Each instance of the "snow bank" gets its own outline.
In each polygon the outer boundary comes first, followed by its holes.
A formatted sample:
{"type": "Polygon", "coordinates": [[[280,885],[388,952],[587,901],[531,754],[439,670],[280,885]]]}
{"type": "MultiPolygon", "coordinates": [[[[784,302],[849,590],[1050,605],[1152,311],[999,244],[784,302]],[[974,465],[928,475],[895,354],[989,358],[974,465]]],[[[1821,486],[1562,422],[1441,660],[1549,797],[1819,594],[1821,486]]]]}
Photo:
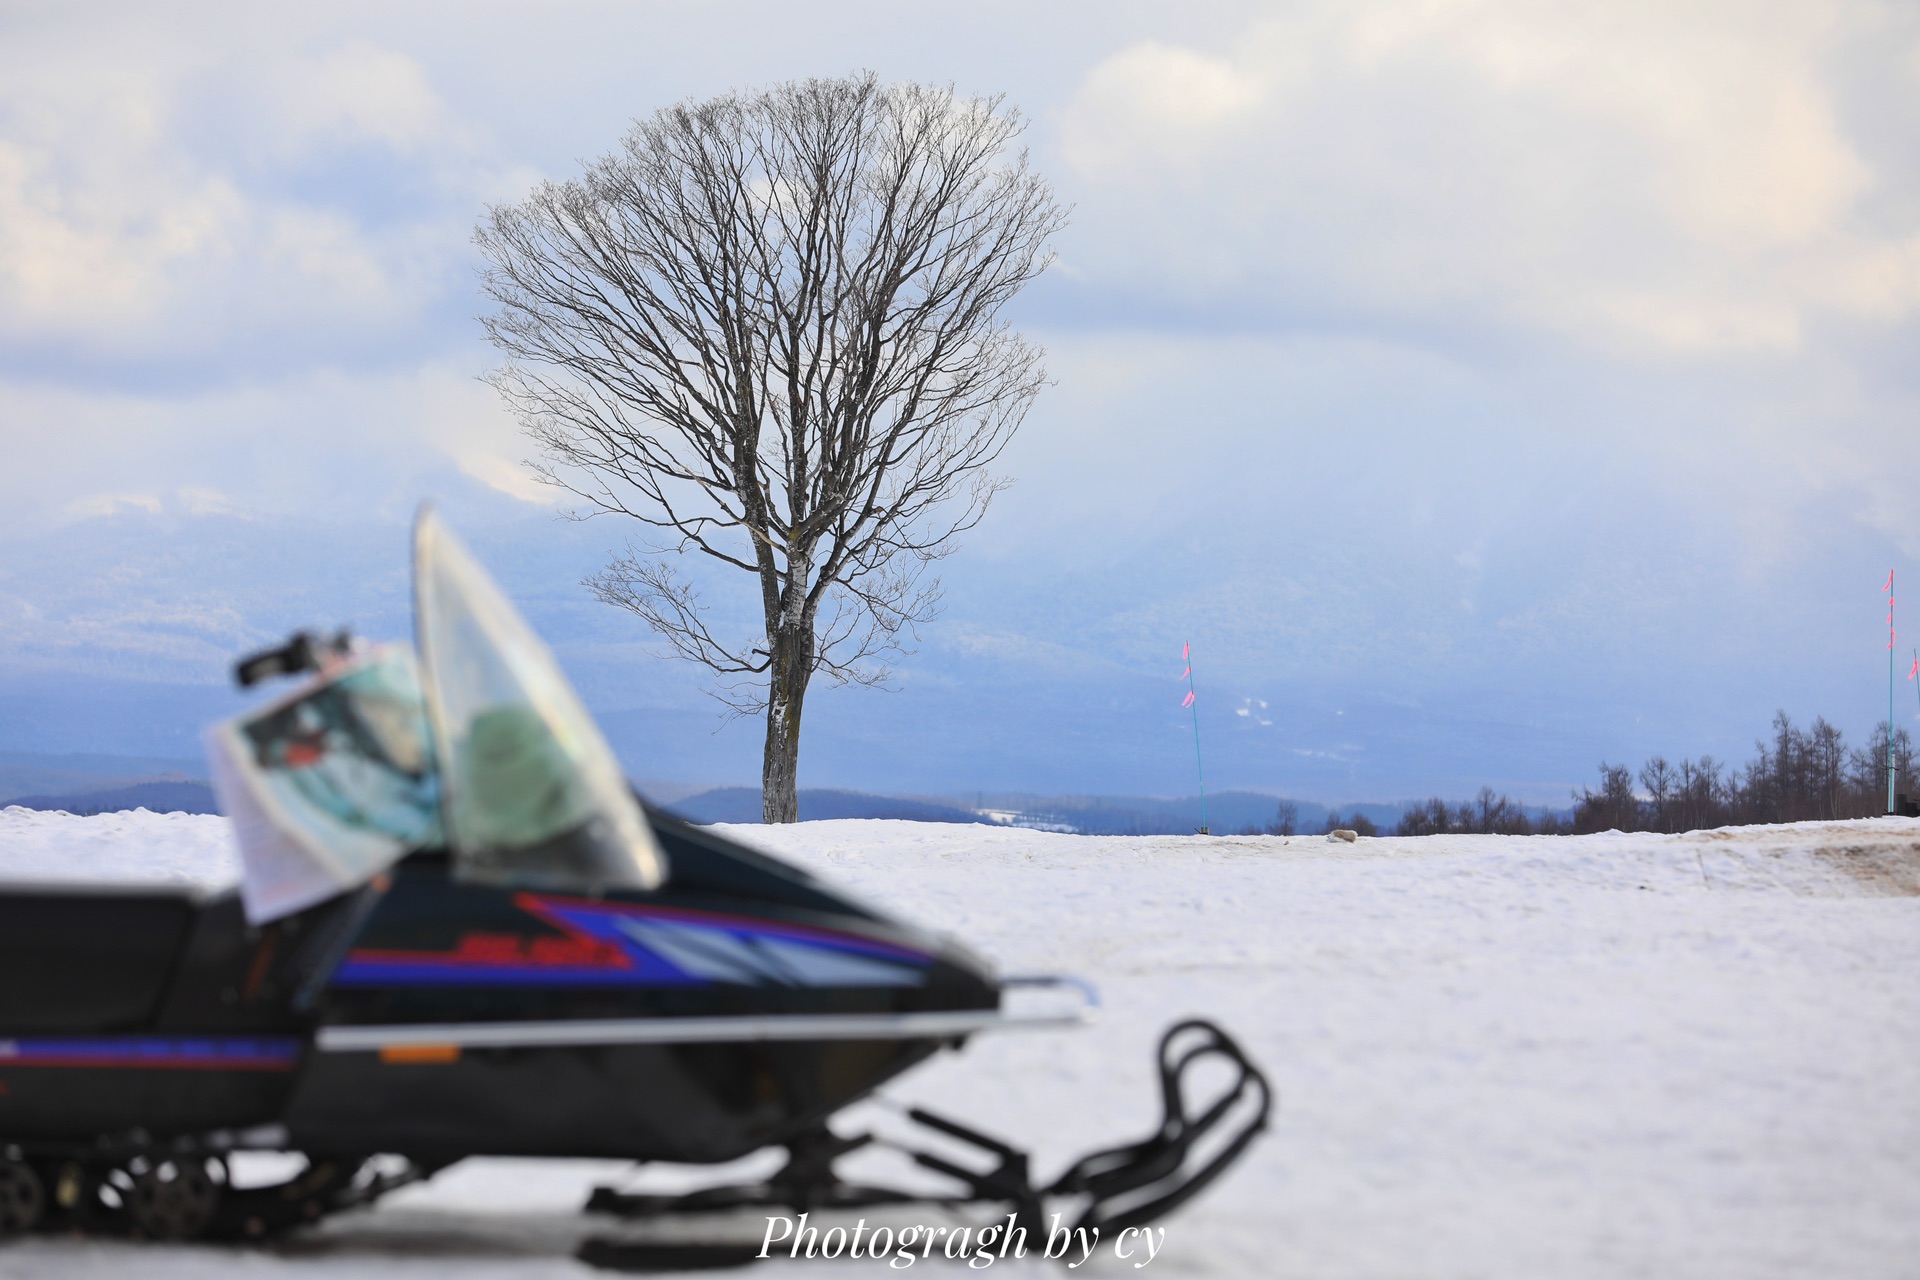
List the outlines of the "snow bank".
{"type": "MultiPolygon", "coordinates": [[[[1150,1274],[1301,1277],[1909,1276],[1920,1244],[1920,822],[1886,820],[1657,836],[1451,837],[1330,844],[1318,837],[1080,837],[1003,828],[859,821],[726,829],[912,918],[956,934],[1007,970],[1080,972],[1102,987],[1106,1016],[1086,1032],[985,1036],[888,1090],[1032,1143],[1043,1177],[1076,1152],[1146,1130],[1156,1118],[1149,1056],[1161,1028],[1182,1013],[1209,1014],[1231,1029],[1270,1072],[1282,1099],[1276,1126],[1231,1175],[1173,1221],[1150,1274]]],[[[587,1229],[563,1209],[618,1166],[490,1161],[463,1166],[382,1206],[265,1253],[35,1240],[0,1251],[0,1276],[576,1276],[592,1274],[564,1256],[587,1229]]],[[[0,819],[0,875],[228,880],[234,865],[220,819],[142,814],[79,818],[9,810],[0,819]]],[[[776,1267],[780,1275],[881,1275],[880,1263],[776,1267]]],[[[1107,1255],[1076,1274],[1138,1274],[1107,1255]]],[[[1058,1274],[1001,1263],[994,1275],[1058,1274]]]]}
{"type": "Polygon", "coordinates": [[[225,818],[179,813],[156,814],[144,809],[81,817],[61,811],[40,811],[9,805],[0,812],[0,881],[190,883],[213,889],[237,883],[241,871],[238,853],[225,818]]]}

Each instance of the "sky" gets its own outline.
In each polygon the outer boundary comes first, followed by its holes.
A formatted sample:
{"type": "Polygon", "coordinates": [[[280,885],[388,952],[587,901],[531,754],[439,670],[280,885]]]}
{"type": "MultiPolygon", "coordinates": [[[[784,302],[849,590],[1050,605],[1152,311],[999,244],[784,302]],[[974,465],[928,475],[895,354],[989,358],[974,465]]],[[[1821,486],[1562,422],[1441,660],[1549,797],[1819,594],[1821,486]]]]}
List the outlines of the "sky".
{"type": "MultiPolygon", "coordinates": [[[[1886,573],[1910,583],[1902,650],[1920,617],[1920,8],[1900,3],[964,3],[68,5],[11,0],[0,17],[0,750],[192,756],[202,724],[243,705],[224,683],[232,656],[300,627],[348,622],[376,638],[407,634],[406,525],[417,502],[434,498],[553,644],[636,776],[689,784],[756,780],[760,729],[724,714],[632,619],[580,586],[632,533],[605,521],[569,522],[523,464],[531,451],[489,389],[472,231],[483,212],[612,149],[632,120],[686,99],[859,69],[1003,98],[1024,115],[1031,162],[1073,211],[1053,265],[1007,316],[1045,350],[1051,379],[1000,466],[1015,482],[941,570],[946,605],[887,691],[815,688],[801,755],[801,784],[929,794],[1006,791],[1187,795],[1197,784],[1179,653],[1192,643],[1207,783],[1332,802],[1468,795],[1485,783],[1532,802],[1561,802],[1605,760],[1746,755],[1775,712],[1830,718],[1858,742],[1886,713],[1886,573]]],[[[1898,720],[1920,729],[1915,685],[1900,682],[1898,720]]]]}

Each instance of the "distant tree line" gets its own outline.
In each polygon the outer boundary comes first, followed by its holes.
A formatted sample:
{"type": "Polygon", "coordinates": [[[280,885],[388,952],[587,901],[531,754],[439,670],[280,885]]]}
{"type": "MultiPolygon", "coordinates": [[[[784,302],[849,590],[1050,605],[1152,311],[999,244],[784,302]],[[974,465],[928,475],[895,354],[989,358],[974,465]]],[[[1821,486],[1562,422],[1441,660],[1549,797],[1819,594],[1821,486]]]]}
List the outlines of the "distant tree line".
{"type": "MultiPolygon", "coordinates": [[[[1394,832],[1402,836],[1454,833],[1515,834],[1587,833],[1607,830],[1677,832],[1714,827],[1879,816],[1887,811],[1888,723],[1881,722],[1865,745],[1849,747],[1842,731],[1821,717],[1803,730],[1783,710],[1775,715],[1770,736],[1756,740],[1754,757],[1744,766],[1730,766],[1708,755],[1672,762],[1656,754],[1636,772],[1626,765],[1599,764],[1600,786],[1575,790],[1571,812],[1530,815],[1518,802],[1483,787],[1474,801],[1452,806],[1437,796],[1408,808],[1394,832]]],[[[1891,733],[1897,792],[1912,798],[1920,794],[1913,741],[1906,729],[1891,733]]]]}
{"type": "Polygon", "coordinates": [[[1567,819],[1548,810],[1532,817],[1522,805],[1505,795],[1496,795],[1491,788],[1482,787],[1473,801],[1450,807],[1443,799],[1436,797],[1412,805],[1403,814],[1393,834],[1405,836],[1462,833],[1524,835],[1562,833],[1570,829],[1567,819]]]}
{"type": "MultiPolygon", "coordinates": [[[[1282,800],[1277,804],[1275,818],[1264,826],[1248,825],[1239,832],[1243,835],[1274,835],[1290,837],[1299,833],[1299,809],[1296,801],[1282,800]]],[[[1378,834],[1378,826],[1357,807],[1348,818],[1343,819],[1337,809],[1329,810],[1320,829],[1321,834],[1331,834],[1334,830],[1349,829],[1361,836],[1374,836],[1378,834]]]]}

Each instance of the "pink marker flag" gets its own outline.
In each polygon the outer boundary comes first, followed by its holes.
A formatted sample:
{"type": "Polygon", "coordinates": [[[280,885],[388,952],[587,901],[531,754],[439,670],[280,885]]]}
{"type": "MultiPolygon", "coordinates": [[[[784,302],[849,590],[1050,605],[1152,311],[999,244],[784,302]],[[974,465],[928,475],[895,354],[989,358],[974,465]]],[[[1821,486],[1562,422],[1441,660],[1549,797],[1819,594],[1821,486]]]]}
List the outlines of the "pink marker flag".
{"type": "Polygon", "coordinates": [[[1191,690],[1185,697],[1181,704],[1182,708],[1187,708],[1192,706],[1195,700],[1195,695],[1191,690]]]}
{"type": "Polygon", "coordinates": [[[1920,676],[1920,655],[1916,655],[1912,670],[1909,671],[1908,679],[1915,679],[1920,676]]]}
{"type": "Polygon", "coordinates": [[[1884,591],[1891,592],[1893,588],[1894,576],[1894,571],[1890,569],[1889,577],[1886,585],[1883,589],[1884,591]]]}
{"type": "Polygon", "coordinates": [[[1190,642],[1183,644],[1183,661],[1190,661],[1190,642]]]}
{"type": "Polygon", "coordinates": [[[1191,669],[1189,665],[1183,672],[1180,678],[1184,679],[1190,675],[1191,669]]]}

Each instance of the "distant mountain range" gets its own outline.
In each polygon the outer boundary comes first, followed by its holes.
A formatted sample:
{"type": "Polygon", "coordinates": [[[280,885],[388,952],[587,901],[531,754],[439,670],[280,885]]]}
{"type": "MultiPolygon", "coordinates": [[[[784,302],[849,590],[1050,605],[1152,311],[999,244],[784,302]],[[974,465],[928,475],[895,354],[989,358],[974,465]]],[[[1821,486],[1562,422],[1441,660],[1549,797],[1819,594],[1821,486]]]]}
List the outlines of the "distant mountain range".
{"type": "Polygon", "coordinates": [[[143,808],[155,813],[180,812],[195,814],[219,813],[211,787],[201,781],[157,780],[95,791],[61,795],[32,795],[7,799],[4,804],[45,811],[63,811],[78,815],[89,815],[143,808]]]}
{"type": "Polygon", "coordinates": [[[205,778],[205,761],[187,758],[93,754],[47,754],[0,751],[0,803],[17,802],[12,798],[34,796],[78,796],[150,781],[192,781],[205,778]]]}
{"type": "MultiPolygon", "coordinates": [[[[1071,796],[977,792],[964,795],[899,797],[828,788],[806,788],[798,796],[801,821],[854,818],[1010,825],[1093,834],[1186,834],[1199,827],[1199,797],[1071,796]]],[[[156,812],[215,813],[219,811],[209,784],[186,773],[192,761],[112,756],[34,756],[0,753],[0,804],[87,814],[144,808],[156,812]]],[[[1327,805],[1304,801],[1286,802],[1270,793],[1230,790],[1206,796],[1206,823],[1215,835],[1274,828],[1282,803],[1293,804],[1295,832],[1321,831],[1332,811],[1344,825],[1360,812],[1383,830],[1391,830],[1406,806],[1398,804],[1327,805]]],[[[698,789],[642,780],[640,791],[663,807],[696,823],[753,823],[761,820],[760,789],[744,786],[698,789]]]]}

